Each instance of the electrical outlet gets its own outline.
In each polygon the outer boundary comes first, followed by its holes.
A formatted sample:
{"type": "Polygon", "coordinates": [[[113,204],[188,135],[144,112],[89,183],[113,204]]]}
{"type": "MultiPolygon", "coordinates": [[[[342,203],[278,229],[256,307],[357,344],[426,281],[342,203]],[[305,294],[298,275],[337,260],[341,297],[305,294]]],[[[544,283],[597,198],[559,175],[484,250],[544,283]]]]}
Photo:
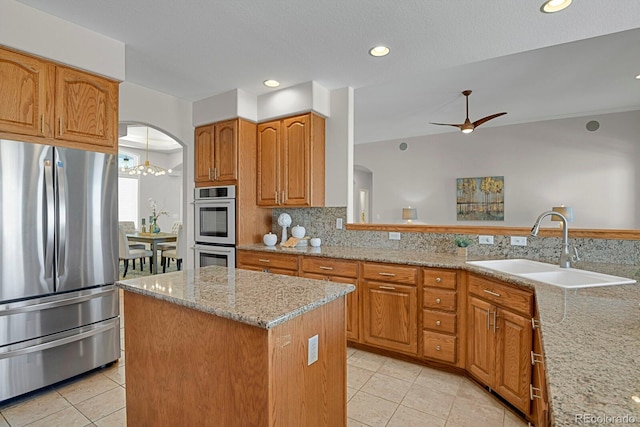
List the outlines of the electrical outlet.
{"type": "Polygon", "coordinates": [[[489,245],[493,245],[494,243],[494,236],[482,235],[480,235],[479,238],[479,244],[489,245]]]}
{"type": "Polygon", "coordinates": [[[343,227],[343,219],[341,218],[337,218],[336,221],[336,229],[342,229],[343,227]]]}
{"type": "Polygon", "coordinates": [[[399,240],[401,239],[401,235],[400,232],[389,232],[389,240],[399,240]]]}
{"type": "Polygon", "coordinates": [[[511,236],[510,240],[510,244],[513,246],[527,246],[527,237],[521,236],[511,236]]]}
{"type": "Polygon", "coordinates": [[[314,335],[314,336],[308,339],[308,366],[314,363],[318,360],[318,346],[319,344],[318,339],[318,335],[314,335]]]}

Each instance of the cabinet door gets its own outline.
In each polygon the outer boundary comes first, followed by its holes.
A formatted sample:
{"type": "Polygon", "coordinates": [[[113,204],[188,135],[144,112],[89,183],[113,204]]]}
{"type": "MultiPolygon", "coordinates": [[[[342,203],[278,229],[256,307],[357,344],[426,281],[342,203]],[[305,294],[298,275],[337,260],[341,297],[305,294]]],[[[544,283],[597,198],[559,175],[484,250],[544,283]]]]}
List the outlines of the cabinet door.
{"type": "Polygon", "coordinates": [[[358,320],[358,287],[356,278],[352,278],[336,276],[332,276],[305,272],[302,277],[320,280],[327,280],[339,283],[351,284],[356,286],[356,290],[348,294],[346,300],[346,331],[348,340],[357,341],[359,337],[358,320]]]}
{"type": "Polygon", "coordinates": [[[53,80],[55,76],[55,70],[54,66],[38,59],[0,48],[0,131],[26,135],[51,136],[51,129],[50,125],[53,120],[53,80]]]}
{"type": "Polygon", "coordinates": [[[495,341],[493,329],[493,314],[496,308],[492,304],[472,296],[468,296],[467,337],[467,371],[484,384],[491,386],[494,369],[495,341]]]}
{"type": "Polygon", "coordinates": [[[282,137],[282,147],[281,182],[283,194],[283,199],[281,203],[287,206],[308,206],[311,204],[310,195],[310,186],[311,182],[310,175],[310,152],[311,148],[310,119],[309,115],[304,115],[283,120],[282,137]]]}
{"type": "Polygon", "coordinates": [[[279,167],[280,163],[279,153],[280,149],[280,121],[274,121],[258,125],[257,146],[257,206],[277,206],[281,199],[279,183],[280,177],[279,167]]]}
{"type": "Polygon", "coordinates": [[[213,170],[214,152],[214,125],[198,126],[195,131],[195,164],[194,179],[196,183],[207,183],[213,181],[212,170],[213,170]]]}
{"type": "Polygon", "coordinates": [[[541,332],[538,326],[533,333],[533,349],[535,362],[532,375],[533,379],[534,394],[532,402],[532,413],[535,427],[549,427],[548,398],[543,353],[541,332]]]}
{"type": "Polygon", "coordinates": [[[529,414],[530,405],[531,363],[532,337],[531,318],[520,315],[504,309],[498,309],[498,316],[496,336],[496,371],[494,387],[496,392],[526,414],[529,414]]]}
{"type": "Polygon", "coordinates": [[[109,148],[117,152],[118,102],[118,83],[77,70],[58,66],[56,72],[55,114],[58,128],[54,136],[58,139],[109,148]]]}
{"type": "Polygon", "coordinates": [[[415,355],[417,354],[417,292],[415,287],[403,285],[380,282],[365,281],[363,288],[363,342],[385,348],[415,355]]]}
{"type": "Polygon", "coordinates": [[[215,181],[224,181],[225,184],[234,184],[237,180],[238,136],[237,127],[237,120],[229,120],[229,121],[217,123],[215,126],[214,161],[215,173],[214,175],[215,181]]]}

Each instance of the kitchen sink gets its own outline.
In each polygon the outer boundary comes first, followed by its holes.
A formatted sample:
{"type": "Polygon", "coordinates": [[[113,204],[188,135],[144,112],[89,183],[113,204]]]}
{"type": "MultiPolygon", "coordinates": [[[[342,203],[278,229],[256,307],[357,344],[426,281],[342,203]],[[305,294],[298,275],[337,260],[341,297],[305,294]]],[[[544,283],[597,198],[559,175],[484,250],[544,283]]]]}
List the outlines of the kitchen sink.
{"type": "Polygon", "coordinates": [[[503,260],[466,261],[468,264],[541,282],[564,288],[570,288],[575,289],[580,288],[616,285],[634,284],[637,280],[627,278],[572,268],[561,268],[557,265],[522,259],[507,259],[503,260]]]}

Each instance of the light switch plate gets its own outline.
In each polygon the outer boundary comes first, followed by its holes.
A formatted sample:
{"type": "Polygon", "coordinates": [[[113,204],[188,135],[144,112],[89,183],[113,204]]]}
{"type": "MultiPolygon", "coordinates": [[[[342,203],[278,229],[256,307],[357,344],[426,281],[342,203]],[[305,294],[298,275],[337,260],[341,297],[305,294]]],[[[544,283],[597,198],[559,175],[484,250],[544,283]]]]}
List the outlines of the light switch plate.
{"type": "Polygon", "coordinates": [[[308,339],[308,366],[314,363],[318,360],[318,335],[314,335],[314,336],[308,339]]]}
{"type": "Polygon", "coordinates": [[[494,244],[494,236],[484,235],[480,235],[479,238],[479,244],[492,245],[494,244]]]}
{"type": "Polygon", "coordinates": [[[400,232],[389,232],[389,240],[400,240],[401,238],[400,232]]]}
{"type": "Polygon", "coordinates": [[[336,221],[336,229],[342,229],[343,227],[343,219],[341,218],[337,218],[336,221]]]}

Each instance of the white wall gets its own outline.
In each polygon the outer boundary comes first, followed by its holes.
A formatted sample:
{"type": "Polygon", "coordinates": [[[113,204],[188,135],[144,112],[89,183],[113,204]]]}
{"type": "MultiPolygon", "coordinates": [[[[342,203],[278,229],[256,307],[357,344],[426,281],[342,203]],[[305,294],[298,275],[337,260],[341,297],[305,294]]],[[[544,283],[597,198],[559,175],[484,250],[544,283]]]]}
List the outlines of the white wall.
{"type": "Polygon", "coordinates": [[[468,136],[458,132],[377,143],[355,145],[355,163],[373,170],[373,223],[400,223],[401,208],[410,205],[418,208],[418,222],[429,224],[524,226],[533,223],[539,213],[561,204],[573,207],[575,220],[570,226],[582,228],[609,228],[640,229],[640,168],[640,111],[630,112],[499,127],[480,128],[468,136]],[[489,222],[456,221],[456,177],[504,176],[505,198],[505,221],[489,222]],[[595,132],[586,131],[585,126],[589,120],[598,120],[601,128],[595,132]],[[409,145],[406,151],[399,151],[399,145],[403,140],[409,145]]]}
{"type": "Polygon", "coordinates": [[[116,79],[121,81],[125,79],[125,43],[110,38],[12,0],[0,0],[0,44],[24,51],[52,60],[116,79]]]}
{"type": "Polygon", "coordinates": [[[353,153],[354,131],[354,93],[353,88],[347,87],[330,92],[330,104],[331,116],[326,121],[325,150],[325,206],[330,207],[346,206],[349,198],[353,197],[351,186],[344,184],[353,181],[353,153]]]}

